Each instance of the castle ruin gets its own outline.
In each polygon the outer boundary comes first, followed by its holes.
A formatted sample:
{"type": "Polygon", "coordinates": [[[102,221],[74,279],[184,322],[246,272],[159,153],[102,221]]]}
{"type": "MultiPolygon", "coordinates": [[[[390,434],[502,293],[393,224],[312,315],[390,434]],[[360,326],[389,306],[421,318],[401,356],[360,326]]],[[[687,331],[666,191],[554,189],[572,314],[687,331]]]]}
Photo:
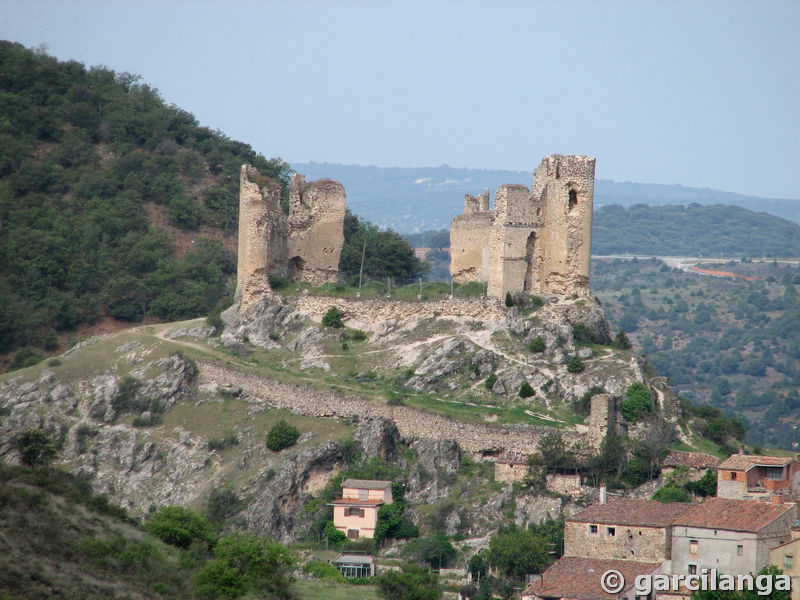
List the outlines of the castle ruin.
{"type": "Polygon", "coordinates": [[[296,282],[306,282],[316,285],[337,281],[339,273],[339,260],[344,241],[343,228],[345,212],[345,189],[341,183],[326,179],[306,183],[304,175],[295,174],[290,182],[288,216],[281,208],[281,185],[273,179],[263,176],[252,165],[243,165],[240,172],[240,191],[237,281],[236,297],[246,305],[253,299],[270,292],[268,278],[270,274],[283,275],[296,282]]]}
{"type": "Polygon", "coordinates": [[[453,219],[450,226],[451,258],[450,271],[454,281],[462,283],[476,281],[487,283],[487,296],[500,299],[508,292],[549,292],[557,294],[589,294],[589,284],[595,162],[593,157],[552,155],[543,159],[535,172],[531,191],[523,185],[501,185],[496,192],[494,210],[489,209],[489,190],[477,197],[465,195],[465,212],[453,219]]]}

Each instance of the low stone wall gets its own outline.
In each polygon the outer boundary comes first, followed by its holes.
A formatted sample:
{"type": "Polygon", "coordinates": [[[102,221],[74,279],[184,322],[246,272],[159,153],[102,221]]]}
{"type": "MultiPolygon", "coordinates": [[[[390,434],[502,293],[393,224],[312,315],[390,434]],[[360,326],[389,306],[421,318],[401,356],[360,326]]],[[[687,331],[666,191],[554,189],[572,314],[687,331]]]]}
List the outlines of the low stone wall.
{"type": "MultiPolygon", "coordinates": [[[[527,455],[535,452],[540,439],[553,428],[522,425],[499,425],[476,423],[463,423],[447,417],[404,406],[393,406],[356,396],[347,396],[331,391],[321,391],[308,386],[280,381],[223,367],[209,361],[198,361],[201,381],[219,385],[240,388],[256,400],[303,415],[328,418],[358,418],[383,417],[395,422],[401,435],[407,439],[454,439],[465,452],[473,453],[513,451],[527,455]]],[[[584,437],[573,430],[560,430],[567,444],[584,437]]]]}
{"type": "Polygon", "coordinates": [[[301,295],[296,299],[291,299],[286,302],[295,307],[299,311],[319,321],[328,309],[335,306],[344,312],[345,321],[352,320],[368,324],[394,319],[400,321],[411,319],[429,318],[445,316],[464,317],[485,321],[506,319],[506,312],[499,302],[493,299],[472,297],[466,298],[445,298],[437,300],[420,301],[384,299],[354,299],[324,296],[301,295]]]}

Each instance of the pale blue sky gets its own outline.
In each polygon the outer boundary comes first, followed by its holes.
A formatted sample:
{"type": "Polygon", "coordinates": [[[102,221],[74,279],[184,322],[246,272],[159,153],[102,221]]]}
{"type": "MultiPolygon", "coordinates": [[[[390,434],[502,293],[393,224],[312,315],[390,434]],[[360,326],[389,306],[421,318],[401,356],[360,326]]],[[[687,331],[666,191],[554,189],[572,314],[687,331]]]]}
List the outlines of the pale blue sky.
{"type": "Polygon", "coordinates": [[[583,2],[393,1],[349,2],[72,1],[0,0],[0,37],[32,47],[44,43],[53,56],[135,73],[160,91],[164,99],[194,113],[201,123],[252,145],[258,152],[296,162],[316,161],[387,166],[451,166],[532,171],[544,155],[555,153],[596,155],[598,177],[616,180],[690,185],[771,197],[800,198],[800,1],[583,2]]]}

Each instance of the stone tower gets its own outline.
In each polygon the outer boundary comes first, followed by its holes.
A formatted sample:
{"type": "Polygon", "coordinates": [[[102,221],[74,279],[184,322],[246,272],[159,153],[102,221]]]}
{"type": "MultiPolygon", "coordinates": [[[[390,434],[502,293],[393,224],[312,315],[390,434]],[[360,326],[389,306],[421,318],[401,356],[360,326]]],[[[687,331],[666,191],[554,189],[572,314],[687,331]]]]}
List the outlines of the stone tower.
{"type": "Polygon", "coordinates": [[[590,261],[595,159],[590,157],[553,155],[545,158],[535,172],[531,191],[521,185],[503,185],[497,190],[494,209],[489,211],[488,192],[477,198],[467,195],[464,214],[457,216],[451,224],[451,274],[456,282],[487,281],[487,295],[500,299],[508,292],[550,292],[558,294],[587,294],[589,290],[590,261]]]}
{"type": "Polygon", "coordinates": [[[310,283],[317,285],[337,279],[340,254],[344,242],[343,227],[345,212],[345,189],[340,183],[330,180],[320,180],[306,184],[304,176],[297,174],[292,177],[289,194],[290,198],[289,215],[285,214],[281,206],[281,188],[278,182],[262,175],[251,165],[243,165],[240,172],[240,194],[237,283],[236,296],[246,305],[252,300],[270,292],[268,276],[272,274],[286,276],[293,281],[310,283]]]}

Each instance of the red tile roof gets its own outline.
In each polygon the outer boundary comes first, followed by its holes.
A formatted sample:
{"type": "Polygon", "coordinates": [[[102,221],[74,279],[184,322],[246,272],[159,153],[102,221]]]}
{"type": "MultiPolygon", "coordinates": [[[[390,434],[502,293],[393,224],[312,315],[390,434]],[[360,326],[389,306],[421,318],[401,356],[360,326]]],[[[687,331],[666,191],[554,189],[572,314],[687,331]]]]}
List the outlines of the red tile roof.
{"type": "Polygon", "coordinates": [[[567,522],[577,522],[633,526],[666,527],[670,525],[680,516],[692,507],[692,504],[680,503],[663,503],[653,500],[640,500],[625,498],[609,498],[606,504],[593,504],[581,512],[566,519],[567,522]]]}
{"type": "Polygon", "coordinates": [[[522,595],[534,595],[542,597],[584,600],[614,600],[621,594],[611,594],[604,591],[601,586],[601,575],[609,570],[617,570],[622,574],[626,583],[625,590],[633,586],[637,576],[651,573],[660,566],[660,563],[649,563],[625,560],[597,559],[578,557],[562,557],[545,571],[540,581],[535,582],[524,591],[522,595]]]}
{"type": "Polygon", "coordinates": [[[737,454],[733,454],[720,464],[719,468],[723,469],[740,470],[747,470],[755,466],[784,466],[792,462],[792,457],[777,457],[737,454]]]}
{"type": "Polygon", "coordinates": [[[677,467],[684,466],[692,468],[701,469],[716,468],[720,463],[720,459],[712,455],[703,453],[678,451],[671,451],[663,461],[661,466],[668,467],[677,467]]]}
{"type": "Polygon", "coordinates": [[[722,498],[707,498],[701,503],[690,505],[690,509],[674,521],[675,525],[746,532],[757,532],[788,512],[792,513],[792,519],[796,518],[796,509],[794,505],[776,504],[751,500],[742,500],[722,498]]]}
{"type": "Polygon", "coordinates": [[[355,499],[345,498],[340,498],[333,501],[330,505],[341,506],[352,506],[356,507],[365,506],[379,506],[384,504],[384,500],[368,500],[364,501],[355,499]]]}

